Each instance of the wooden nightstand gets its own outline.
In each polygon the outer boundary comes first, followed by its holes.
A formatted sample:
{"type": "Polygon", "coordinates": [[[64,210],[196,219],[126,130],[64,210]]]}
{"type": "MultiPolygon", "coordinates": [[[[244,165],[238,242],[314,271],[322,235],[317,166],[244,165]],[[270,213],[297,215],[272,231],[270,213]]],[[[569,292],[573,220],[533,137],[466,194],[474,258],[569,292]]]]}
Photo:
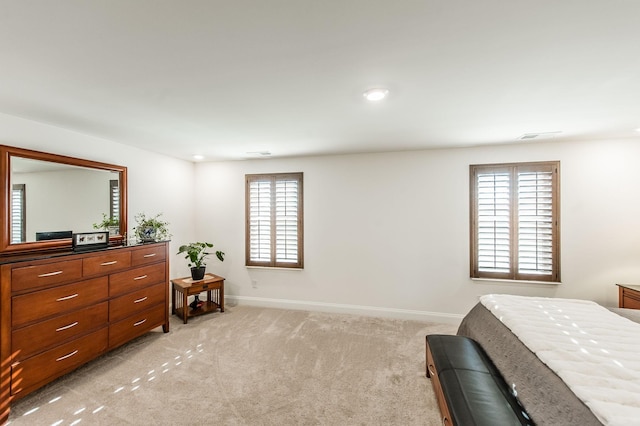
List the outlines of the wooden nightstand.
{"type": "Polygon", "coordinates": [[[640,285],[616,284],[619,288],[619,307],[621,308],[640,309],[640,285]]]}
{"type": "Polygon", "coordinates": [[[224,282],[225,278],[212,274],[206,274],[202,280],[195,281],[189,277],[182,278],[171,280],[172,284],[172,313],[182,317],[185,325],[188,321],[188,318],[219,310],[224,313],[224,282]],[[203,291],[207,291],[207,300],[202,302],[201,306],[197,307],[191,307],[188,303],[188,297],[193,295],[198,296],[203,291]],[[183,296],[179,298],[176,296],[179,292],[183,296]]]}

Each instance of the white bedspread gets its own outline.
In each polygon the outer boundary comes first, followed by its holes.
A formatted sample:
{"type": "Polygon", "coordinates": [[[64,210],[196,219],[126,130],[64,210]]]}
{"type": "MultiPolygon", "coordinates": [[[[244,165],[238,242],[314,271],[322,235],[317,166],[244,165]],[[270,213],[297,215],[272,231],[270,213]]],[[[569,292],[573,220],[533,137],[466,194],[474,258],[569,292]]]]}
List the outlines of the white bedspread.
{"type": "Polygon", "coordinates": [[[591,410],[598,419],[606,425],[640,425],[640,324],[622,317],[591,301],[567,299],[529,297],[505,295],[487,295],[480,298],[481,303],[503,323],[534,353],[561,378],[568,386],[591,410]]]}

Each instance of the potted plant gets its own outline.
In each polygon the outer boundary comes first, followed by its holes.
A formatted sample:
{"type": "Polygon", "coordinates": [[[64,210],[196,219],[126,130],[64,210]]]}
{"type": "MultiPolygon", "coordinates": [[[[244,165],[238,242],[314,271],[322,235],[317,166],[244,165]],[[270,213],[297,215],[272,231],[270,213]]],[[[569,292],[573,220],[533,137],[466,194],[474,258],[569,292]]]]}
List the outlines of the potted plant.
{"type": "Polygon", "coordinates": [[[94,229],[101,229],[109,231],[109,235],[117,235],[119,232],[119,218],[115,217],[109,216],[105,213],[101,213],[103,217],[101,222],[96,223],[92,224],[94,229]]]}
{"type": "MultiPolygon", "coordinates": [[[[191,275],[193,280],[203,280],[206,268],[205,257],[212,253],[205,251],[209,248],[213,248],[213,244],[206,242],[194,242],[179,247],[178,254],[186,253],[185,259],[189,260],[188,266],[191,268],[191,275]]],[[[220,261],[224,261],[224,257],[225,253],[221,251],[216,251],[215,254],[220,261]]]]}
{"type": "Polygon", "coordinates": [[[152,217],[147,217],[145,213],[140,213],[135,216],[137,226],[133,228],[134,233],[141,242],[150,242],[164,240],[168,240],[171,236],[168,227],[169,223],[160,219],[162,212],[152,217]]]}

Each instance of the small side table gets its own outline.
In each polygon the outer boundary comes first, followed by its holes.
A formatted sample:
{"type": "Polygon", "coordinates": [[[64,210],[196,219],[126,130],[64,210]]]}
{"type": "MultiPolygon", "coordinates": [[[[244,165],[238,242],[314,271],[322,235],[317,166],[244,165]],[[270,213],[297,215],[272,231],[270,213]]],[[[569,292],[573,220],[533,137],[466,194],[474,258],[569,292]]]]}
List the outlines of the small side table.
{"type": "Polygon", "coordinates": [[[640,285],[616,284],[619,288],[619,307],[621,308],[640,309],[640,285]]]}
{"type": "Polygon", "coordinates": [[[182,317],[185,325],[188,321],[188,318],[216,311],[218,309],[224,313],[224,282],[225,278],[212,274],[206,274],[202,280],[195,281],[189,277],[180,278],[171,280],[172,284],[172,313],[182,317]],[[203,301],[202,305],[194,309],[188,305],[188,297],[193,295],[198,296],[202,291],[207,291],[207,301],[203,301]],[[176,295],[179,293],[182,295],[180,298],[176,295]]]}

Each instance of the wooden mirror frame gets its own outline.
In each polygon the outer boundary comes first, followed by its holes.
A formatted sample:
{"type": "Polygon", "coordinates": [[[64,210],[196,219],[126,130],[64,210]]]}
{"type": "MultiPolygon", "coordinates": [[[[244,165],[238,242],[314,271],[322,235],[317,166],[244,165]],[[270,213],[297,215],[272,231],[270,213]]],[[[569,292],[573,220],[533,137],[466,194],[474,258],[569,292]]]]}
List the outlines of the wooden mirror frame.
{"type": "Polygon", "coordinates": [[[115,243],[123,241],[127,230],[127,167],[66,156],[1,145],[0,146],[0,170],[2,170],[2,178],[0,182],[0,222],[2,233],[0,237],[0,256],[7,254],[15,254],[38,251],[71,249],[72,243],[70,238],[64,239],[10,244],[10,234],[11,176],[11,156],[64,164],[119,173],[120,201],[119,235],[110,236],[110,242],[115,243]]]}

